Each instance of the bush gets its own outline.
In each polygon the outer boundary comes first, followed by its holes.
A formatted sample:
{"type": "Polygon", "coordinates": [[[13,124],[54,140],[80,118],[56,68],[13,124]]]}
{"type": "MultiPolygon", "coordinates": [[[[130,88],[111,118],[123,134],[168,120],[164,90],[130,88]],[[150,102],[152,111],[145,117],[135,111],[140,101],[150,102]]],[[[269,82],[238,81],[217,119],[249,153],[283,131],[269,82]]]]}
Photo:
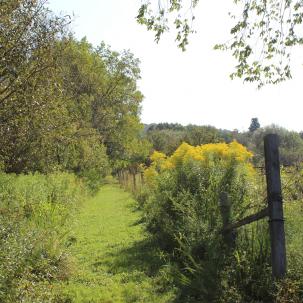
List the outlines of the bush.
{"type": "Polygon", "coordinates": [[[79,203],[85,196],[85,189],[82,183],[73,175],[65,173],[60,173],[48,175],[35,174],[31,175],[11,175],[0,173],[0,243],[0,302],[51,302],[52,295],[51,286],[51,281],[66,279],[72,267],[67,251],[68,237],[73,216],[79,203]]]}
{"type": "Polygon", "coordinates": [[[70,171],[74,173],[85,181],[92,193],[94,193],[98,190],[104,179],[110,172],[110,166],[109,159],[106,153],[106,147],[102,144],[100,144],[100,140],[98,136],[91,130],[81,134],[84,139],[79,140],[72,145],[67,147],[65,153],[65,163],[62,168],[66,170],[70,171]]]}
{"type": "Polygon", "coordinates": [[[149,197],[150,193],[148,187],[143,184],[133,192],[134,196],[134,198],[138,204],[138,208],[141,209],[143,209],[144,206],[149,197]]]}
{"type": "Polygon", "coordinates": [[[248,161],[250,154],[242,146],[233,144],[229,146],[225,144],[210,144],[205,147],[192,147],[186,144],[181,145],[171,157],[166,159],[157,155],[151,167],[145,171],[146,181],[152,191],[152,196],[145,205],[147,226],[160,240],[163,232],[163,242],[168,243],[173,242],[172,247],[176,244],[176,234],[186,235],[187,241],[196,241],[198,231],[206,234],[208,238],[222,229],[222,219],[219,204],[220,193],[226,192],[231,202],[231,212],[229,220],[238,218],[251,203],[249,195],[251,191],[254,171],[248,161]],[[235,158],[243,155],[243,160],[235,158]],[[244,149],[237,152],[236,148],[244,149]],[[170,241],[166,242],[168,236],[170,241]]]}
{"type": "Polygon", "coordinates": [[[145,172],[145,177],[150,193],[143,204],[146,226],[164,252],[170,256],[170,263],[174,263],[176,280],[182,290],[180,301],[185,302],[264,302],[272,300],[273,296],[271,289],[271,273],[269,263],[269,243],[267,222],[261,221],[244,227],[233,233],[222,233],[223,224],[235,221],[255,212],[264,207],[262,197],[259,193],[258,176],[250,163],[252,155],[246,148],[236,142],[228,144],[210,144],[194,147],[183,143],[170,158],[160,153],[155,153],[151,156],[152,164],[145,172]],[[223,196],[227,196],[229,203],[222,205],[223,196]]]}

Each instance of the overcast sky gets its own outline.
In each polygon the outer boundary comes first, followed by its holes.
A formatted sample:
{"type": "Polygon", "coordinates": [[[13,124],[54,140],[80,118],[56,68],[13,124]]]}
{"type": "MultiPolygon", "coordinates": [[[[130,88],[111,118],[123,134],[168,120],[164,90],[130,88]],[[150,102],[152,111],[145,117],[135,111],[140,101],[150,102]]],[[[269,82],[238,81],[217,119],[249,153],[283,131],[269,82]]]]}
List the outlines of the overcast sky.
{"type": "Polygon", "coordinates": [[[192,36],[187,51],[183,52],[176,47],[173,34],[164,36],[158,45],[154,41],[154,35],[136,23],[135,17],[141,0],[49,0],[49,5],[53,11],[75,15],[72,28],[78,38],[87,37],[88,41],[96,45],[103,41],[112,46],[114,50],[130,49],[141,62],[141,74],[142,78],[139,83],[139,87],[145,97],[143,102],[141,119],[143,123],[176,122],[183,124],[213,125],[219,128],[246,130],[249,126],[252,117],[258,117],[262,127],[273,123],[287,128],[299,131],[303,130],[302,108],[302,94],[303,58],[298,49],[294,52],[293,65],[293,80],[274,86],[268,86],[260,90],[256,89],[256,84],[243,84],[241,80],[230,80],[229,75],[233,70],[234,62],[229,53],[213,50],[213,46],[217,43],[225,42],[229,37],[230,20],[227,13],[233,10],[233,0],[218,0],[206,1],[202,0],[196,12],[197,19],[195,26],[197,33],[192,36]]]}

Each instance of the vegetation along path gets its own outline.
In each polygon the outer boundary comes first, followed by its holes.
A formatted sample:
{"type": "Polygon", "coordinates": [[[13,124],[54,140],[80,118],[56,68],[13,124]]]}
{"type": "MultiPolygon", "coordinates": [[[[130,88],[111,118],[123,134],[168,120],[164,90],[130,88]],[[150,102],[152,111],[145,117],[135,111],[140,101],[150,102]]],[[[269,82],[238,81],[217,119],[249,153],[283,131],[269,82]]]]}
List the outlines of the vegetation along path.
{"type": "Polygon", "coordinates": [[[150,302],[174,302],[174,291],[167,289],[164,277],[159,270],[160,264],[158,254],[152,247],[140,223],[140,214],[135,209],[135,203],[131,196],[116,185],[105,185],[95,197],[86,203],[80,213],[74,233],[76,241],[72,248],[72,253],[75,257],[78,269],[76,273],[68,283],[64,285],[63,291],[71,302],[91,303],[150,302]]]}

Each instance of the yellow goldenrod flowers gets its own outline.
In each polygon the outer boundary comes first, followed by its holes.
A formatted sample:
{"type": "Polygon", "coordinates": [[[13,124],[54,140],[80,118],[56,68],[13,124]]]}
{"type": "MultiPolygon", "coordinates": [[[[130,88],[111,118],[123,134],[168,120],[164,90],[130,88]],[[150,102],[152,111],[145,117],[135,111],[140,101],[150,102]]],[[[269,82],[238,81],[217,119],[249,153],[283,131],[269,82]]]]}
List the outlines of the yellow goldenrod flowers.
{"type": "Polygon", "coordinates": [[[242,145],[236,141],[229,143],[222,143],[206,144],[198,146],[192,146],[184,142],[180,145],[174,153],[169,157],[163,153],[156,151],[150,156],[152,162],[150,167],[146,168],[144,172],[145,177],[148,184],[152,185],[156,176],[162,171],[173,169],[177,167],[181,167],[191,162],[196,162],[207,167],[213,164],[222,164],[227,167],[230,163],[245,164],[246,168],[252,173],[254,169],[250,163],[253,154],[242,145]]]}

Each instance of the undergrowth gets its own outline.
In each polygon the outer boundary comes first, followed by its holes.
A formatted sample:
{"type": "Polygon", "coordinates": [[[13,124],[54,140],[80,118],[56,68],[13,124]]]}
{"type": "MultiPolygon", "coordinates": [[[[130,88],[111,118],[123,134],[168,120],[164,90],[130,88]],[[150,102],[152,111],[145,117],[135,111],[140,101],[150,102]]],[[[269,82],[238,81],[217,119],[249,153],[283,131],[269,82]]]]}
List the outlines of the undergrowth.
{"type": "Polygon", "coordinates": [[[82,200],[86,198],[87,194],[84,184],[72,174],[64,173],[59,173],[47,175],[38,174],[18,175],[0,173],[0,298],[0,302],[7,303],[22,302],[26,303],[45,302],[54,302],[55,295],[52,289],[52,282],[60,280],[67,280],[73,269],[73,264],[67,248],[70,244],[70,235],[71,223],[77,208],[82,200]]]}
{"type": "MultiPolygon", "coordinates": [[[[303,302],[302,241],[301,223],[302,219],[302,200],[289,200],[287,195],[285,199],[286,235],[288,263],[288,272],[285,280],[273,282],[271,271],[270,244],[268,222],[264,219],[240,228],[232,232],[223,232],[223,227],[226,222],[235,222],[265,207],[263,178],[253,168],[250,161],[252,155],[241,145],[234,141],[230,144],[210,144],[194,147],[183,143],[170,158],[161,153],[155,152],[151,157],[152,163],[145,171],[145,184],[136,194],[138,205],[143,210],[143,218],[147,229],[165,256],[167,264],[173,273],[173,280],[179,291],[179,301],[183,303],[208,302],[220,303],[295,302],[303,302]],[[222,193],[227,199],[222,203],[222,193]]],[[[302,174],[296,181],[296,192],[298,189],[297,183],[302,184],[302,174]]],[[[289,176],[290,180],[295,176],[289,176]]]]}

